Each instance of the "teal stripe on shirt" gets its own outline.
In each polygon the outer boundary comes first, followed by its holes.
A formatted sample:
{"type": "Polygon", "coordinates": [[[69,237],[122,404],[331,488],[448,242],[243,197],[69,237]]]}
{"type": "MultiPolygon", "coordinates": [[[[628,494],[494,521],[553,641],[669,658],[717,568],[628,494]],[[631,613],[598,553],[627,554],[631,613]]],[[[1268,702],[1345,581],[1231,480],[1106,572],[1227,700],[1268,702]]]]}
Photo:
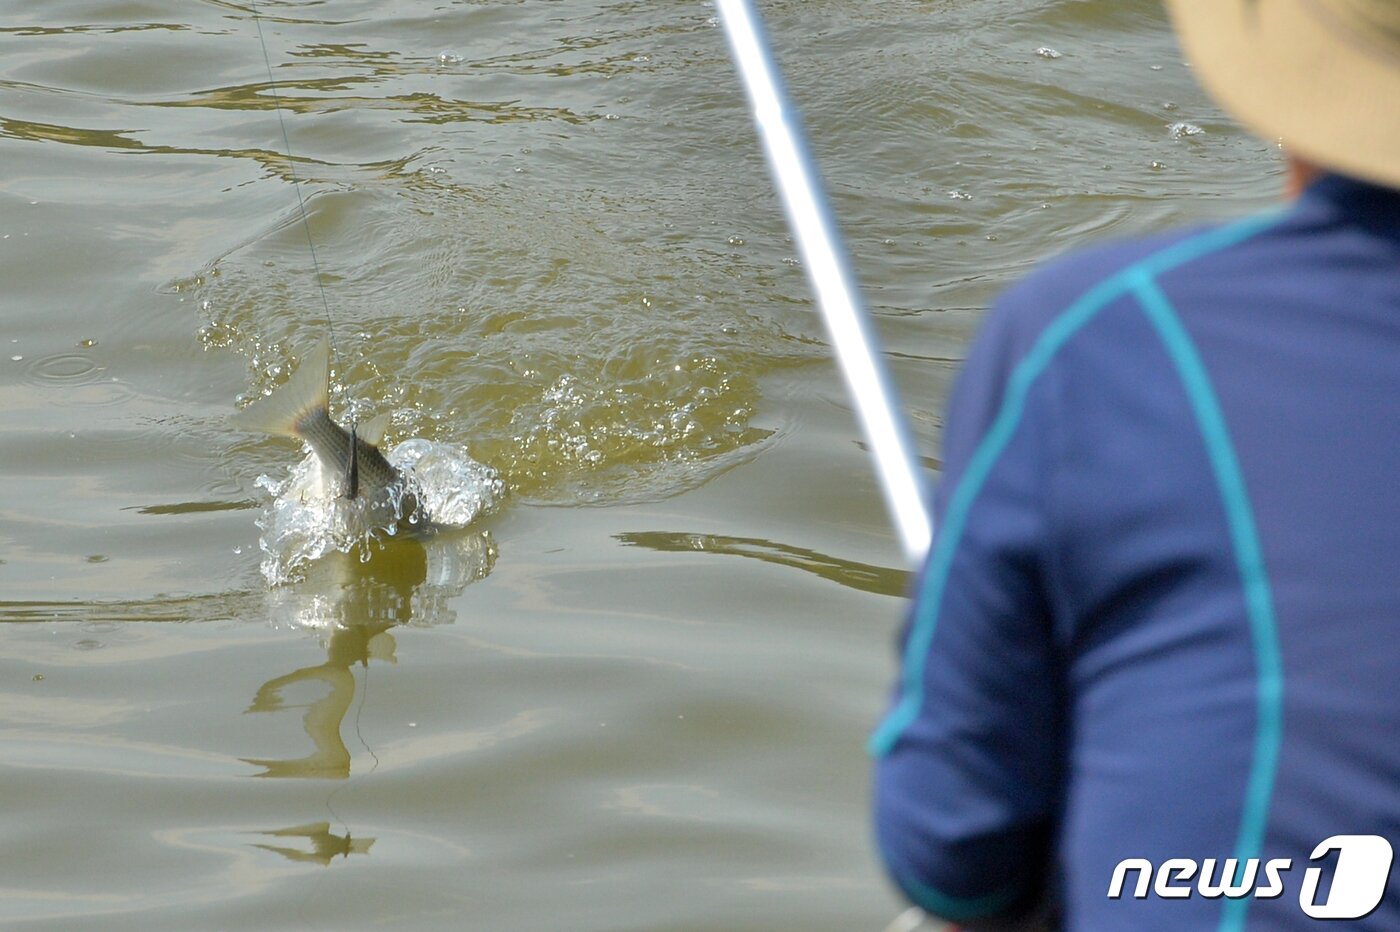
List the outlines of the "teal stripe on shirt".
{"type": "MultiPolygon", "coordinates": [[[[1110,304],[1131,292],[1157,330],[1185,386],[1219,485],[1244,589],[1258,676],[1258,722],[1236,853],[1241,860],[1259,855],[1265,833],[1282,732],[1282,671],[1269,584],[1247,494],[1224,420],[1199,355],[1154,280],[1155,275],[1239,244],[1279,222],[1283,213],[1277,211],[1224,226],[1182,241],[1137,262],[1093,286],[1051,322],[1010,375],[1002,405],[952,493],[917,596],[922,612],[914,620],[906,643],[899,701],[870,737],[868,748],[873,756],[886,757],[921,711],[927,662],[948,578],[973,502],[1019,426],[1030,389],[1068,341],[1110,304]]],[[[1219,932],[1235,932],[1243,927],[1248,901],[1234,898],[1225,903],[1219,932]]],[[[946,910],[982,906],[981,902],[951,897],[923,885],[920,892],[946,910]]]]}
{"type": "Polygon", "coordinates": [[[872,735],[867,746],[872,756],[885,757],[921,710],[927,657],[932,641],[947,579],[971,508],[985,481],[1019,426],[1029,390],[1069,339],[1113,301],[1125,295],[1142,274],[1156,275],[1199,258],[1232,247],[1278,222],[1280,215],[1276,212],[1220,227],[1182,241],[1137,262],[1093,286],[1051,322],[1010,375],[1002,406],[954,489],[936,538],[917,598],[922,611],[913,622],[905,648],[899,700],[872,735]]]}
{"type": "MultiPolygon", "coordinates": [[[[1205,443],[1225,509],[1235,556],[1242,582],[1255,660],[1257,688],[1257,720],[1253,756],[1246,789],[1242,818],[1234,854],[1241,866],[1246,859],[1259,857],[1266,830],[1283,729],[1283,669],[1270,584],[1250,501],[1224,416],[1201,357],[1169,301],[1150,275],[1142,273],[1132,286],[1140,304],[1165,345],[1183,383],[1205,443]]],[[[1227,899],[1219,928],[1223,932],[1242,929],[1251,897],[1227,899]]]]}

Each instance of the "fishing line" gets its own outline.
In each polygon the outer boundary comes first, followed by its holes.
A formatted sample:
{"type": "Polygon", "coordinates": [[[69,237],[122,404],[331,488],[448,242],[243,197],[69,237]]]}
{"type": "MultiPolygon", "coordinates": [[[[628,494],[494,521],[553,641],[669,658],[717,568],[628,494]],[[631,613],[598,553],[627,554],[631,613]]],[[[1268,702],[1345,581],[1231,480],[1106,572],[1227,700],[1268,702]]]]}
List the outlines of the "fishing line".
{"type": "Polygon", "coordinates": [[[374,773],[380,764],[380,760],[377,755],[364,739],[361,729],[361,717],[368,692],[370,677],[370,669],[367,655],[364,665],[364,675],[360,701],[356,710],[355,723],[356,735],[361,744],[370,755],[374,762],[369,772],[374,773]]]}
{"type": "MultiPolygon", "coordinates": [[[[357,739],[369,754],[374,762],[368,774],[376,771],[380,763],[378,756],[364,739],[361,728],[361,718],[368,692],[369,682],[369,666],[366,658],[364,666],[364,681],[360,688],[360,697],[356,710],[354,722],[357,739]]],[[[352,834],[350,827],[334,808],[332,804],[333,798],[348,786],[351,774],[347,774],[346,781],[338,785],[329,793],[324,801],[324,806],[333,819],[344,828],[348,840],[352,834]]],[[[353,667],[350,675],[354,676],[353,667]]]]}
{"type": "Polygon", "coordinates": [[[339,823],[344,830],[348,839],[351,836],[352,832],[348,824],[339,814],[332,805],[332,799],[348,785],[348,782],[338,784],[335,788],[331,790],[324,801],[325,808],[335,822],[339,823]]]}
{"type": "Polygon", "coordinates": [[[268,86],[272,96],[287,159],[287,167],[297,199],[301,222],[304,230],[312,263],[315,280],[324,309],[332,357],[338,357],[333,320],[312,235],[304,199],[291,148],[278,89],[270,61],[270,56],[261,23],[261,18],[256,0],[249,0],[249,8],[252,14],[263,55],[268,79],[268,86]]]}

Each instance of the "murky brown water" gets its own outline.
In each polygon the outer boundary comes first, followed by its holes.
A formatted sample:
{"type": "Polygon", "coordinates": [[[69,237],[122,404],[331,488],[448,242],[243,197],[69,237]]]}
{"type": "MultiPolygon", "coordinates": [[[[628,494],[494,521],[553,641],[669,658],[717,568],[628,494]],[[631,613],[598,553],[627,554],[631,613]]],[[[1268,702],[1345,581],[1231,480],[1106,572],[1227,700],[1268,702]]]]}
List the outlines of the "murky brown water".
{"type": "MultiPolygon", "coordinates": [[[[250,8],[216,0],[55,0],[0,9],[0,624],[1,920],[105,928],[878,929],[898,910],[868,850],[864,737],[882,705],[905,578],[868,464],[767,180],[711,6],[699,2],[265,2],[263,24],[294,159],[288,163],[250,8]],[[341,359],[338,405],[395,415],[391,435],[463,443],[509,483],[507,502],[448,552],[408,541],[361,563],[326,559],[296,584],[269,590],[258,571],[259,474],[282,476],[298,456],[290,443],[229,432],[222,421],[240,399],[269,388],[327,327],[289,179],[301,178],[341,359]]],[[[980,313],[999,289],[1038,259],[1087,240],[1253,209],[1275,196],[1276,153],[1232,128],[1193,86],[1154,2],[790,2],[763,4],[931,468],[936,464],[942,399],[980,313]]]]}

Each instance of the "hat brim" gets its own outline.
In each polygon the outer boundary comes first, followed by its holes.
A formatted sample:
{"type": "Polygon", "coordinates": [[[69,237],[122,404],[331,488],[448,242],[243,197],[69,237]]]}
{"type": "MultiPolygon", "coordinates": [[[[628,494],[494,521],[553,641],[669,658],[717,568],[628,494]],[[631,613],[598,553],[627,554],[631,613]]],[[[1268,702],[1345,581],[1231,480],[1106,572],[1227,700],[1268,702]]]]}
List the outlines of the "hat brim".
{"type": "Polygon", "coordinates": [[[1183,48],[1201,83],[1230,114],[1263,139],[1281,141],[1287,150],[1321,167],[1400,189],[1400,112],[1400,45],[1365,33],[1317,0],[1166,0],[1183,48]]]}

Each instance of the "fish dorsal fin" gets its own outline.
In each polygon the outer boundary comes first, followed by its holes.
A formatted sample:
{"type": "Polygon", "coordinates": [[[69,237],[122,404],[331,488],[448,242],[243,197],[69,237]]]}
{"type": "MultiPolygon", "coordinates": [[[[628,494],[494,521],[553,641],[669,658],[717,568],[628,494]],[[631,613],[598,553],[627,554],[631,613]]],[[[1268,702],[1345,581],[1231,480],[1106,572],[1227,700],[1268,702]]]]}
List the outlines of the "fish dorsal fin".
{"type": "Polygon", "coordinates": [[[376,447],[381,443],[391,424],[391,415],[388,411],[375,416],[357,428],[357,437],[366,443],[376,447]]]}
{"type": "Polygon", "coordinates": [[[230,422],[233,427],[241,430],[293,437],[300,437],[297,426],[307,415],[316,411],[328,412],[329,363],[330,351],[329,339],[324,338],[308,353],[288,381],[267,396],[259,399],[232,417],[230,422]]]}

